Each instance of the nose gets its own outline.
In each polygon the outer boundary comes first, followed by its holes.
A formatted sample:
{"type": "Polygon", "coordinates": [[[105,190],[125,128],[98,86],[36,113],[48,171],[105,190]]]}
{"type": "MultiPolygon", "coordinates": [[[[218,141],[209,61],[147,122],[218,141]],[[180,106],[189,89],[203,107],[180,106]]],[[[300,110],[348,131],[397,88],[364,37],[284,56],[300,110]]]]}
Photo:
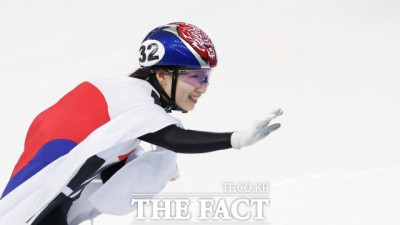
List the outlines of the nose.
{"type": "Polygon", "coordinates": [[[196,92],[197,91],[203,94],[206,93],[207,89],[208,86],[204,84],[203,83],[200,87],[196,88],[196,92]]]}

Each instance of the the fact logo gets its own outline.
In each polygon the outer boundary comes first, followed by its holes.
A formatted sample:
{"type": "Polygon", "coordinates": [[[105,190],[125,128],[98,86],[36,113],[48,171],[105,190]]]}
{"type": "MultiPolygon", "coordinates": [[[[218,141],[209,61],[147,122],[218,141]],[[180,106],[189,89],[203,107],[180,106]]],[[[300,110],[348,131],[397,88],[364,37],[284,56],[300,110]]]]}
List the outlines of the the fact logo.
{"type": "Polygon", "coordinates": [[[147,198],[148,195],[141,194],[139,195],[135,194],[131,201],[131,205],[138,207],[134,214],[134,223],[140,222],[163,223],[170,221],[201,222],[203,223],[212,222],[247,222],[267,222],[266,211],[270,203],[269,194],[270,189],[269,184],[264,182],[260,183],[240,182],[241,183],[227,182],[223,184],[223,192],[219,193],[189,193],[159,194],[151,198],[147,198]]]}

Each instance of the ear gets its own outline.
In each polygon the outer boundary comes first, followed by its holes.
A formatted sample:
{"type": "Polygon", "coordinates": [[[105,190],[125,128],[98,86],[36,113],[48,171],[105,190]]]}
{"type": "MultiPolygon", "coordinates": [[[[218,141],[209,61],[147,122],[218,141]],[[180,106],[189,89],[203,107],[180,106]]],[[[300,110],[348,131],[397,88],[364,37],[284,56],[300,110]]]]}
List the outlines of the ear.
{"type": "Polygon", "coordinates": [[[167,85],[166,84],[166,75],[164,71],[160,69],[159,69],[155,71],[156,77],[159,83],[163,86],[167,85]]]}

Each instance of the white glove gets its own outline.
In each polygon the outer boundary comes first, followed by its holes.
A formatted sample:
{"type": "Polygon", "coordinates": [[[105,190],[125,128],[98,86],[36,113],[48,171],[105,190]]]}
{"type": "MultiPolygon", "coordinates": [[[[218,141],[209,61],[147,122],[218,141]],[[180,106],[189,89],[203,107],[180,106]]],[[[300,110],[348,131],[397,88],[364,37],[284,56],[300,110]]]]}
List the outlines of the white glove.
{"type": "Polygon", "coordinates": [[[255,121],[248,129],[236,132],[233,133],[231,137],[231,144],[233,148],[239,149],[242,147],[248,146],[253,144],[259,141],[265,137],[270,133],[276,130],[280,127],[280,123],[277,123],[270,125],[269,124],[271,120],[283,114],[283,112],[280,108],[272,112],[260,120],[255,121]]]}

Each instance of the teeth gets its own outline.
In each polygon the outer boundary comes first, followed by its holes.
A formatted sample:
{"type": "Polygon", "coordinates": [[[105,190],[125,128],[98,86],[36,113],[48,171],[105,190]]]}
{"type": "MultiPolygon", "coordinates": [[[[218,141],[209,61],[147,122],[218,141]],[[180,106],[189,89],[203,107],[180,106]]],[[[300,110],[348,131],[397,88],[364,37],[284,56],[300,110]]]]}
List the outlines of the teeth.
{"type": "Polygon", "coordinates": [[[198,97],[189,96],[191,99],[198,100],[198,97]]]}

